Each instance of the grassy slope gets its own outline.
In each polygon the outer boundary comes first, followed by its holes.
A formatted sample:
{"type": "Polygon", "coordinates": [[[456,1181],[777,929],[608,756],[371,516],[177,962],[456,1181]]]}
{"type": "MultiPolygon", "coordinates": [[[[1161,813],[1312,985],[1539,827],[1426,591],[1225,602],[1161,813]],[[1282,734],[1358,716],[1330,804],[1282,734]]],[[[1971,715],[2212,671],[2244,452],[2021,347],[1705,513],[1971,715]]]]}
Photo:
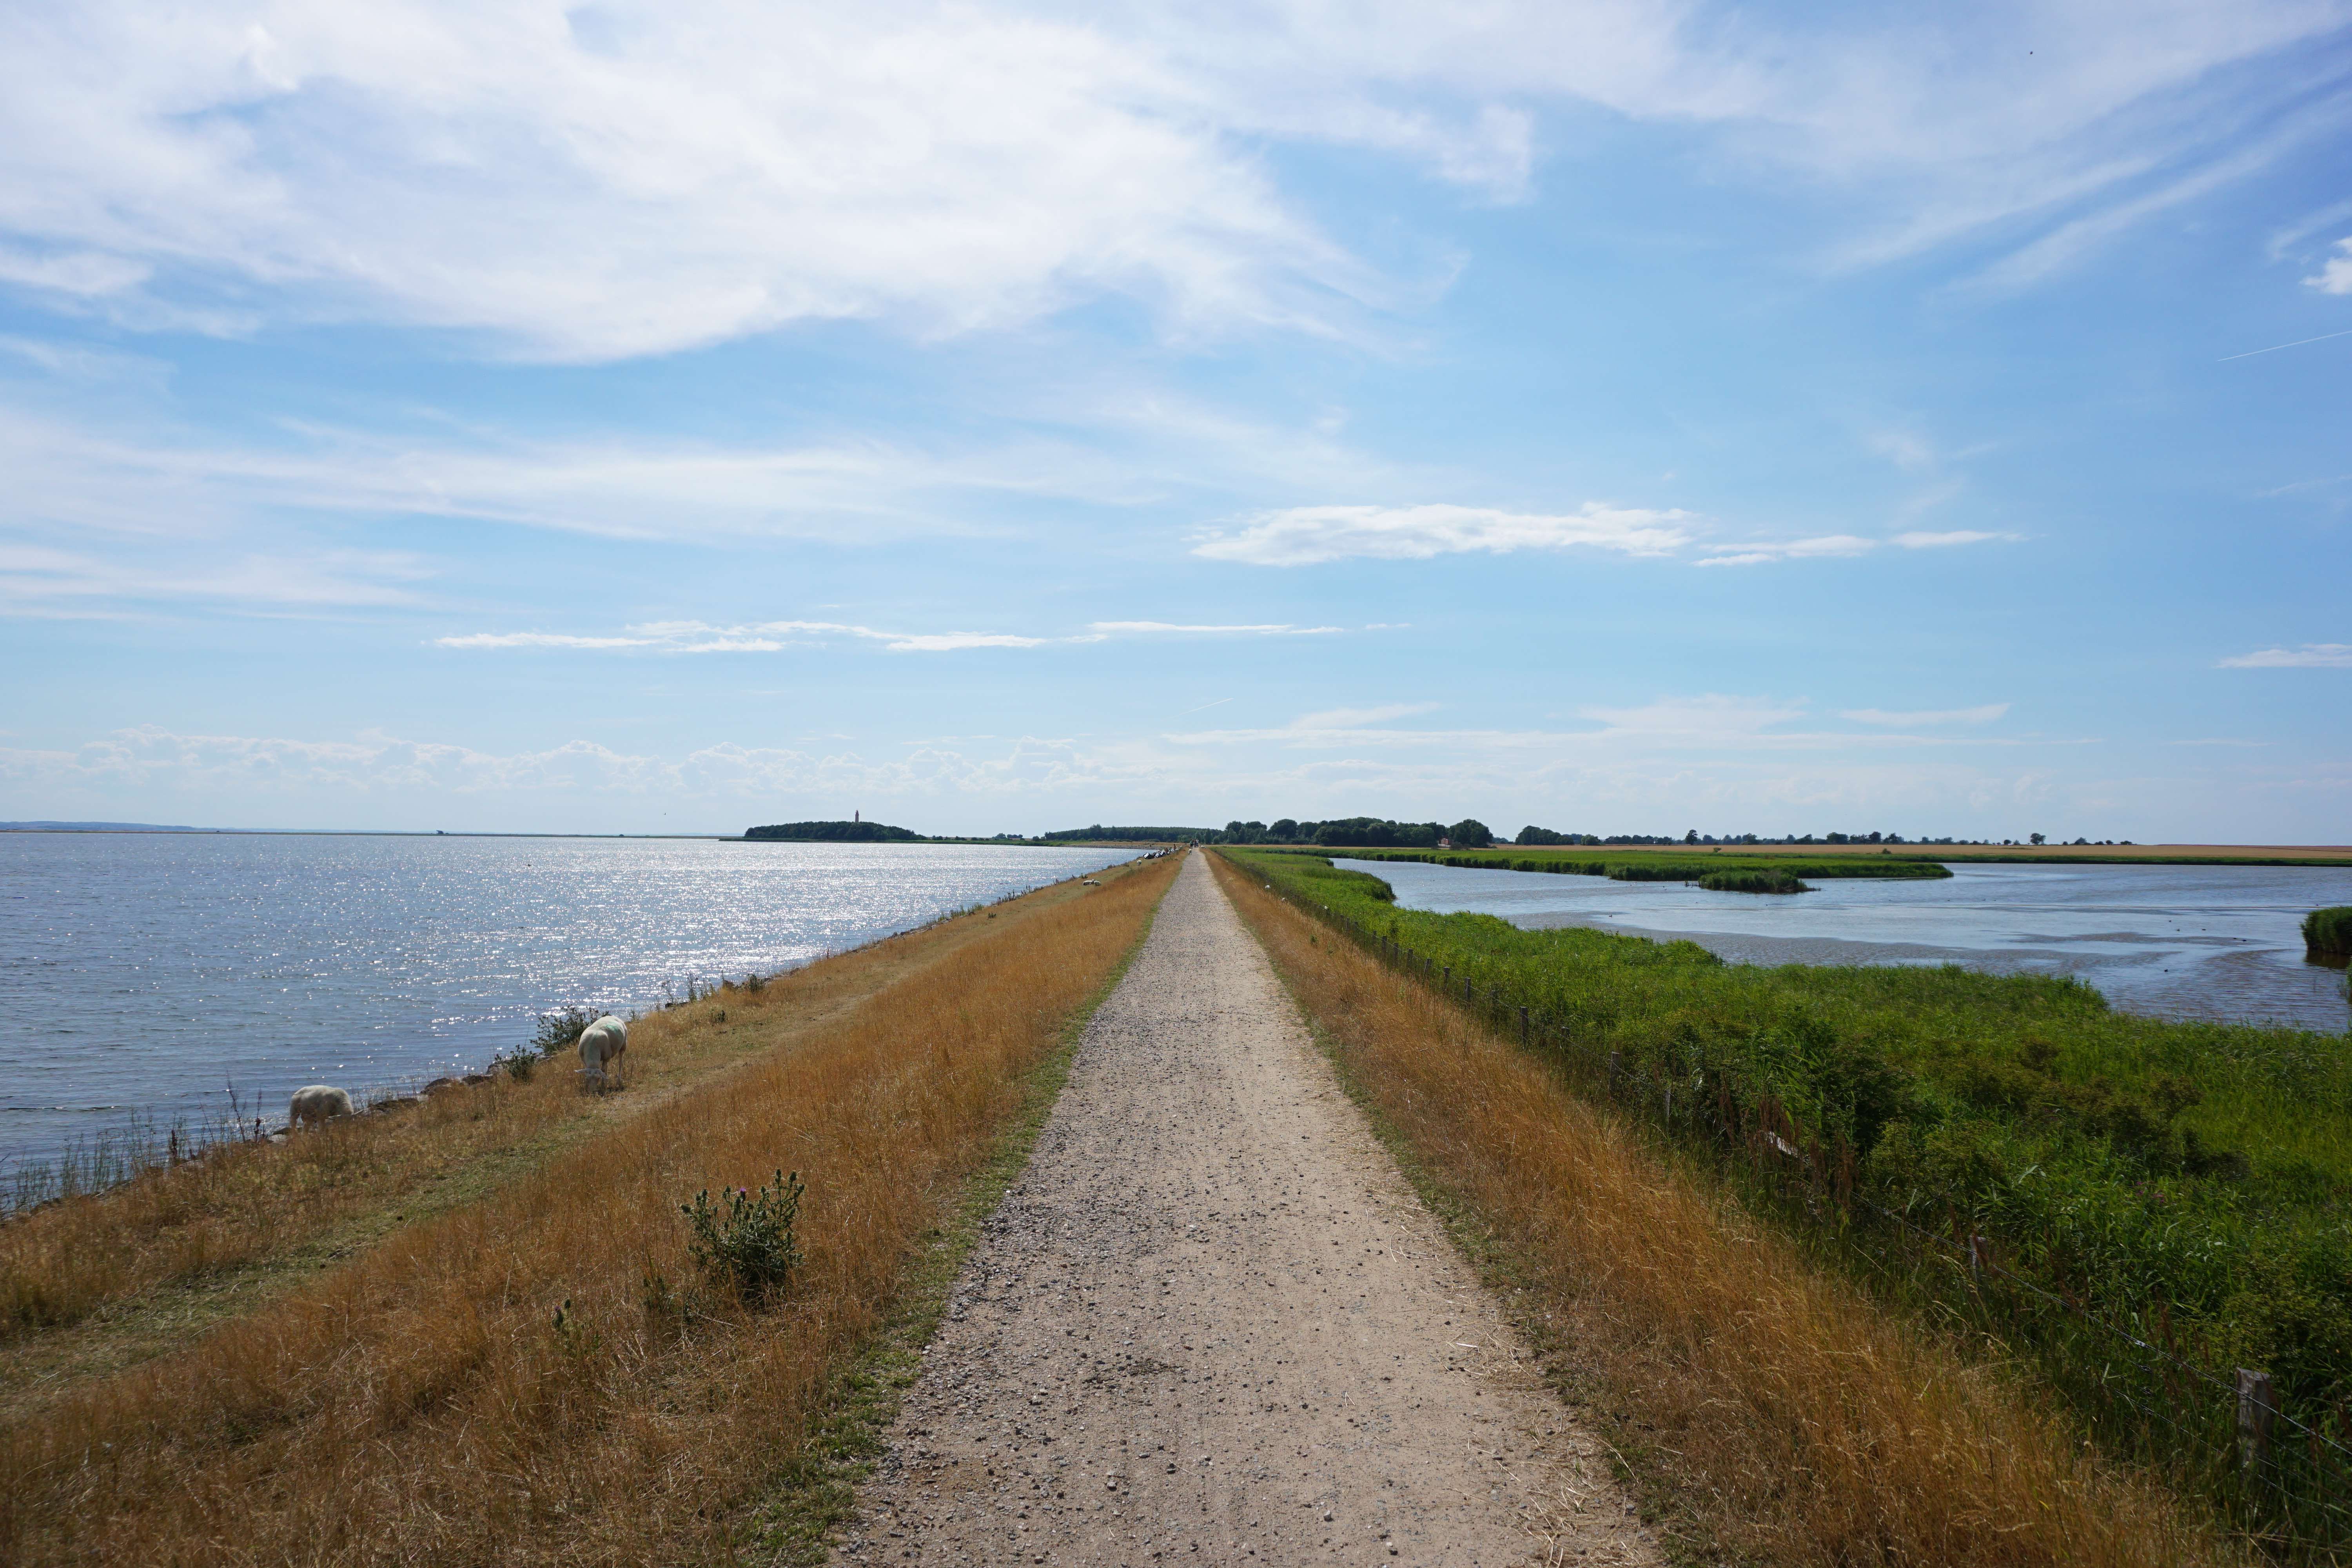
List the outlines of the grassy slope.
{"type": "Polygon", "coordinates": [[[1588,930],[1522,931],[1490,917],[1395,910],[1378,880],[1303,857],[1231,852],[1265,879],[1388,931],[1465,977],[1552,1022],[1586,1058],[1615,1051],[1632,1080],[1729,1097],[1753,1115],[1769,1101],[1788,1111],[1804,1142],[1854,1149],[1859,1189],[1947,1234],[1958,1224],[1995,1237],[2011,1266],[2179,1345],[2220,1371],[2244,1364],[2273,1372],[2290,1412],[2332,1424],[2352,1384],[2352,1047],[2344,1037],[2276,1028],[2163,1023],[2111,1013],[2095,991],[2070,982],[1938,969],[1726,965],[1691,942],[1659,943],[1588,930]]]}
{"type": "MultiPolygon", "coordinates": [[[[324,1273],[288,1264],[278,1283],[177,1350],[120,1371],[100,1355],[0,1418],[0,1559],[16,1562],[488,1561],[675,1562],[724,1559],[740,1514],[798,1451],[804,1419],[824,1409],[837,1373],[856,1357],[1007,1129],[1026,1114],[1069,1025],[1137,940],[1175,867],[1172,860],[1106,873],[1099,891],[1064,885],[840,961],[834,979],[714,998],[669,1016],[681,1030],[749,1029],[734,1063],[657,1089],[651,1049],[631,1093],[594,1104],[602,1123],[553,1148],[481,1195],[407,1222],[324,1273]],[[676,1204],[700,1185],[758,1182],[777,1164],[801,1167],[812,1186],[802,1233],[811,1259],[783,1307],[751,1313],[691,1279],[676,1204]],[[822,1022],[794,1005],[819,992],[836,1005],[822,1022]]],[[[299,1140],[278,1166],[299,1215],[299,1140]]],[[[355,1124],[349,1131],[399,1143],[398,1127],[355,1124]]],[[[107,1199],[98,1199],[83,1234],[103,1234],[107,1199]]]]}
{"type": "Polygon", "coordinates": [[[1569,1394],[1629,1461],[1686,1561],[1712,1559],[1718,1545],[1763,1564],[2134,1565],[2238,1561],[2158,1492],[2099,1467],[2026,1397],[1885,1318],[1856,1289],[1810,1264],[1800,1249],[1664,1157],[1630,1127],[1567,1091],[1542,1061],[1223,867],[1222,879],[1406,1168],[1505,1289],[1569,1394]]]}
{"type": "Polygon", "coordinates": [[[988,937],[999,918],[1013,920],[1079,895],[1075,881],[1036,890],[982,912],[935,923],[777,976],[754,995],[736,987],[698,1005],[655,1011],[633,1021],[626,1092],[593,1099],[576,1094],[568,1060],[550,1062],[527,1083],[500,1077],[283,1143],[238,1144],[94,1197],[76,1197],[0,1225],[0,1421],[12,1418],[89,1375],[130,1367],[360,1254],[397,1229],[473,1202],[586,1140],[758,1055],[793,1047],[887,988],[988,937]]]}

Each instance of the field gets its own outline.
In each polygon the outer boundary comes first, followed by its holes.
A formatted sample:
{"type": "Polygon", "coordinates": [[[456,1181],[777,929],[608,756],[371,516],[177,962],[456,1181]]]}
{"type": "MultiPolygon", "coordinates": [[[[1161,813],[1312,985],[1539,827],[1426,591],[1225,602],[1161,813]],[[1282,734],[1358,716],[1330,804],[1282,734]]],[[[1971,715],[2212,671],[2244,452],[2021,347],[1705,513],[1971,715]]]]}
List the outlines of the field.
{"type": "Polygon", "coordinates": [[[1498,1018],[1521,1022],[1535,1048],[1644,1113],[1682,1147],[1707,1153],[1731,1135],[1787,1152],[1800,1218],[1832,1214],[1848,1259],[1920,1310],[2029,1355],[2119,1447],[2173,1462],[2226,1448],[2231,1407],[2178,1366],[2226,1380],[2241,1366],[2270,1373],[2284,1414],[2336,1440],[2352,1388],[2352,1051],[2344,1037],[2273,1028],[2165,1023],[2112,1014],[2095,992],[2068,981],[1982,976],[1956,969],[1730,966],[1690,942],[1659,943],[1589,930],[1521,931],[1492,917],[1399,910],[1378,880],[1309,856],[1223,850],[1265,882],[1404,949],[1403,962],[1498,1018]],[[1949,1242],[1981,1236],[2012,1297],[2004,1306],[1905,1227],[1949,1242]],[[2093,1317],[2163,1352],[2141,1358],[2093,1317]]]}
{"type": "Polygon", "coordinates": [[[803,1456],[803,1441],[962,1204],[967,1186],[1044,1093],[1040,1079],[1145,930],[1174,861],[1109,870],[1098,890],[1065,883],[751,988],[738,985],[635,1023],[625,1093],[583,1098],[561,1070],[478,1085],[442,1101],[186,1163],[108,1194],[51,1205],[0,1226],[0,1562],[35,1563],[681,1563],[733,1560],[803,1456]],[[757,1187],[793,1169],[807,1183],[789,1290],[768,1298],[697,1265],[682,1205],[707,1191],[757,1187]]]}

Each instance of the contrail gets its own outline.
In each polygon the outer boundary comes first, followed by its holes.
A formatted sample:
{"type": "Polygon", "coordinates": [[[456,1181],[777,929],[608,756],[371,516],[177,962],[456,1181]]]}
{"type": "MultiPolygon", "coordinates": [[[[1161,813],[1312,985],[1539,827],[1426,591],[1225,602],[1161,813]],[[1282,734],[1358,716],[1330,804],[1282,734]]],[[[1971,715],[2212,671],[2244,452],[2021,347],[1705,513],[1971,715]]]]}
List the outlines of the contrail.
{"type": "Polygon", "coordinates": [[[1174,716],[1179,717],[1203,710],[1208,708],[1217,706],[1234,699],[1228,697],[1189,710],[1184,710],[1174,716]]]}
{"type": "Polygon", "coordinates": [[[2232,355],[2223,357],[2215,363],[2227,363],[2232,360],[2248,357],[2352,334],[2352,328],[2347,330],[2232,355]]]}

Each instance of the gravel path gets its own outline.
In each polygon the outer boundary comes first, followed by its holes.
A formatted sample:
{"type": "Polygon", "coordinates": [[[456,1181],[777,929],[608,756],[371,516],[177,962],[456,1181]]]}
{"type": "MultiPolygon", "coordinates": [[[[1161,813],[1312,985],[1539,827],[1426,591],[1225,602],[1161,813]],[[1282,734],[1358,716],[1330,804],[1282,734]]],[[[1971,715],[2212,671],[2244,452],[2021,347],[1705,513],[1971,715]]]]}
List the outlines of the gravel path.
{"type": "Polygon", "coordinates": [[[1181,870],[1134,966],[1092,1022],[1035,1154],[976,1247],[835,1561],[934,1564],[1372,1563],[1381,1564],[1658,1563],[1664,1559],[1610,1479],[1601,1447],[1534,1378],[1533,1363],[1344,1094],[1262,954],[1197,855],[1181,870]]]}

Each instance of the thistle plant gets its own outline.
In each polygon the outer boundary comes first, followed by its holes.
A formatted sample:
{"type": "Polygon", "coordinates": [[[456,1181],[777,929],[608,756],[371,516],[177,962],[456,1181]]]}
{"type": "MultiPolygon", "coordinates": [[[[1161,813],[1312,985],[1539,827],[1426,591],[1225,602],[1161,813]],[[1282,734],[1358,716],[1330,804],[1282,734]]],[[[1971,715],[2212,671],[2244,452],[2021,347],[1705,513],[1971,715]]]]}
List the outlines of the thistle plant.
{"type": "Polygon", "coordinates": [[[792,1271],[804,1260],[793,1232],[805,1186],[795,1173],[778,1171],[772,1182],[756,1190],[740,1186],[725,1191],[717,1204],[707,1188],[690,1204],[679,1205],[691,1231],[688,1252],[704,1276],[732,1289],[747,1301],[756,1302],[772,1291],[781,1295],[792,1271]]]}

